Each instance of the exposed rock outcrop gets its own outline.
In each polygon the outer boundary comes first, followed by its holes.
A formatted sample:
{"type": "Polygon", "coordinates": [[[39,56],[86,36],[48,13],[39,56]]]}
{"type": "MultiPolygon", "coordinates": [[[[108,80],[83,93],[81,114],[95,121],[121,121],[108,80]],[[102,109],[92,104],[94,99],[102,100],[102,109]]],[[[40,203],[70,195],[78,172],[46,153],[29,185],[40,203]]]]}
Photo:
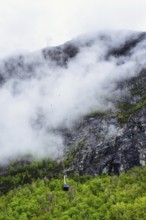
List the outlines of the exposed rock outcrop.
{"type": "Polygon", "coordinates": [[[135,166],[145,165],[146,161],[146,71],[142,71],[138,76],[124,82],[123,87],[127,87],[128,85],[129,92],[127,96],[121,97],[121,100],[116,103],[118,110],[115,112],[95,113],[83,119],[83,121],[74,127],[70,132],[66,132],[66,146],[72,146],[71,150],[70,152],[70,147],[66,154],[73,158],[71,162],[68,165],[69,170],[77,171],[80,174],[89,174],[94,175],[104,173],[112,173],[119,174],[122,170],[126,170],[130,169],[135,166]]]}

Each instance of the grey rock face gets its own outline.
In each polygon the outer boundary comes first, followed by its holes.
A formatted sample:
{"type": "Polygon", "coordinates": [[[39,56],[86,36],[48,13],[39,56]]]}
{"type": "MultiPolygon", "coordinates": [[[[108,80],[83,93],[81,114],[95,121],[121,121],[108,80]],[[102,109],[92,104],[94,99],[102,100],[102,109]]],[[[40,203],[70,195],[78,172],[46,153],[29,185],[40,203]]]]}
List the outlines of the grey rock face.
{"type": "Polygon", "coordinates": [[[146,87],[146,73],[144,70],[140,75],[124,83],[124,87],[128,85],[129,91],[138,91],[134,94],[128,95],[128,97],[124,97],[120,103],[120,104],[127,103],[127,109],[125,106],[116,113],[112,113],[112,112],[104,114],[97,113],[97,116],[90,116],[86,118],[81,122],[67,134],[65,135],[66,139],[66,145],[69,146],[73,145],[73,151],[71,152],[74,156],[73,161],[69,165],[70,170],[76,171],[80,174],[86,174],[95,175],[105,173],[110,173],[119,174],[122,170],[126,170],[130,169],[135,166],[145,165],[146,161],[146,105],[145,101],[146,87]],[[126,121],[122,122],[118,118],[121,113],[125,113],[126,121]]]}

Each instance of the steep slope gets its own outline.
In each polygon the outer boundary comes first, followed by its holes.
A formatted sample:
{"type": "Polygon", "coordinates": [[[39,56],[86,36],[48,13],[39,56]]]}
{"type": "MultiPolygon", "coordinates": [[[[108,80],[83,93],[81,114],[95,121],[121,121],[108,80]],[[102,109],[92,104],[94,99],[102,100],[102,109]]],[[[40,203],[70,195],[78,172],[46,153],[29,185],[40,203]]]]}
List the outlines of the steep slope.
{"type": "Polygon", "coordinates": [[[94,175],[104,173],[113,173],[118,174],[123,170],[131,169],[134,166],[144,165],[146,160],[146,63],[145,59],[146,53],[146,34],[133,32],[104,32],[77,38],[61,46],[50,48],[46,48],[40,51],[27,55],[21,55],[2,60],[0,64],[0,94],[3,98],[1,102],[2,109],[0,116],[0,125],[1,163],[9,159],[13,159],[28,153],[43,157],[57,157],[60,152],[64,151],[64,165],[67,172],[94,175]],[[5,96],[8,101],[4,100],[5,96]]]}
{"type": "Polygon", "coordinates": [[[69,154],[72,160],[69,164],[70,171],[73,170],[82,174],[90,174],[92,175],[104,173],[112,173],[119,174],[122,170],[126,170],[130,169],[135,166],[145,165],[146,161],[146,72],[144,69],[138,76],[131,79],[127,81],[121,83],[121,88],[124,87],[128,88],[127,95],[119,98],[121,99],[115,102],[117,110],[113,112],[112,111],[106,112],[96,112],[84,118],[82,122],[77,124],[70,132],[66,132],[66,142],[69,147],[71,144],[71,154],[69,149],[69,154]]]}

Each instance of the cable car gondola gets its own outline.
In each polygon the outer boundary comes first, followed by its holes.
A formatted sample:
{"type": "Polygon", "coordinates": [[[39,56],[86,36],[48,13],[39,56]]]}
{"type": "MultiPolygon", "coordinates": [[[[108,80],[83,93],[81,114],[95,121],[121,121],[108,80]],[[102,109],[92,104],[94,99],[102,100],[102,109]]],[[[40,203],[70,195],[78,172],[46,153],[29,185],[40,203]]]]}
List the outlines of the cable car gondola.
{"type": "Polygon", "coordinates": [[[69,186],[66,182],[66,179],[67,175],[64,175],[64,182],[63,189],[64,191],[68,191],[69,190],[69,186]]]}

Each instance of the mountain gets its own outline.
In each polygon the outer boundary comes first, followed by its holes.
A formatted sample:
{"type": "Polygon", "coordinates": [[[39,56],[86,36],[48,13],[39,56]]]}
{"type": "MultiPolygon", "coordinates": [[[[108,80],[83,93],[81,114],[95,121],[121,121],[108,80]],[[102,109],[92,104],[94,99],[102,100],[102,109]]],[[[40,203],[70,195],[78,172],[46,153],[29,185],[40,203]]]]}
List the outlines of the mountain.
{"type": "MultiPolygon", "coordinates": [[[[140,70],[138,70],[136,75],[129,78],[130,79],[118,80],[116,87],[121,90],[121,94],[118,100],[112,100],[116,109],[117,110],[101,111],[95,110],[90,114],[86,115],[84,118],[69,129],[66,129],[63,133],[65,136],[65,145],[69,147],[66,149],[67,165],[67,172],[76,172],[82,175],[86,174],[95,175],[105,173],[110,173],[119,174],[121,171],[130,169],[135,166],[145,165],[146,159],[146,70],[145,67],[140,70]],[[126,93],[122,94],[125,89],[126,93]]],[[[146,37],[146,33],[139,33],[136,37],[130,38],[117,47],[116,46],[109,49],[103,59],[109,59],[116,58],[120,65],[120,58],[123,62],[125,58],[130,59],[130,55],[140,42],[145,41],[146,37]]],[[[72,58],[76,56],[80,49],[75,44],[69,43],[62,47],[64,48],[59,47],[52,50],[47,49],[43,50],[46,59],[51,57],[51,59],[59,65],[67,65],[67,62],[72,58]]],[[[94,43],[91,41],[87,41],[83,46],[89,47],[94,43]]],[[[100,36],[102,40],[108,41],[109,39],[104,36],[100,36]]]]}
{"type": "MultiPolygon", "coordinates": [[[[7,58],[0,61],[0,96],[8,98],[7,102],[2,102],[0,137],[1,141],[1,162],[20,157],[28,153],[39,154],[48,158],[55,154],[58,155],[58,145],[63,154],[63,165],[65,170],[68,174],[75,173],[81,175],[96,175],[104,173],[109,173],[120,174],[121,171],[125,171],[135,166],[145,165],[146,159],[146,64],[145,60],[146,50],[146,33],[132,32],[124,32],[102,32],[91,35],[82,36],[57,47],[45,48],[41,51],[7,58]]],[[[3,167],[1,173],[4,173],[3,167]]]]}

